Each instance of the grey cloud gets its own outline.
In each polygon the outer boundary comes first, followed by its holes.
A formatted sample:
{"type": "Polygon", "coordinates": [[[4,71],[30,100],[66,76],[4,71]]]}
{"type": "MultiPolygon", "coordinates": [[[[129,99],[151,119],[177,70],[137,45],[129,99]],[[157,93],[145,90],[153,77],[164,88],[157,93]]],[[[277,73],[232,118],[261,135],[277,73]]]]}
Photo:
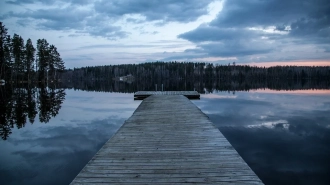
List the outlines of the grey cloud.
{"type": "Polygon", "coordinates": [[[210,23],[210,25],[218,27],[258,27],[277,26],[277,30],[282,30],[286,26],[291,26],[290,34],[293,36],[302,37],[306,36],[306,35],[325,38],[329,39],[330,35],[329,28],[330,30],[330,22],[329,18],[330,10],[330,1],[324,0],[307,0],[303,1],[299,0],[279,1],[278,0],[260,1],[249,1],[231,0],[225,2],[224,8],[217,18],[210,23]]]}
{"type": "Polygon", "coordinates": [[[89,60],[89,61],[94,60],[92,57],[83,55],[78,55],[75,57],[70,57],[64,58],[67,60],[74,61],[89,60]]]}
{"type": "MultiPolygon", "coordinates": [[[[19,18],[18,23],[22,24],[26,19],[32,19],[29,21],[30,25],[33,21],[31,20],[36,20],[38,22],[36,24],[38,29],[45,30],[75,30],[75,34],[69,35],[72,37],[83,34],[88,34],[92,36],[103,37],[109,39],[116,39],[126,37],[129,33],[121,30],[121,27],[117,26],[112,26],[107,22],[107,18],[100,16],[95,15],[92,10],[81,9],[70,6],[64,8],[60,8],[40,9],[33,11],[29,11],[18,13],[10,12],[2,16],[3,18],[14,17],[19,18]]],[[[28,24],[24,24],[24,26],[28,24]]]]}
{"type": "Polygon", "coordinates": [[[324,46],[323,49],[324,47],[324,51],[330,53],[330,46],[324,46]]]}
{"type": "Polygon", "coordinates": [[[64,30],[73,29],[82,28],[83,24],[82,24],[78,22],[71,22],[67,21],[63,22],[59,21],[44,21],[46,22],[38,23],[37,25],[39,29],[44,30],[64,30]]]}
{"type": "Polygon", "coordinates": [[[115,39],[127,37],[129,34],[128,32],[122,31],[121,32],[121,27],[117,26],[109,26],[105,25],[102,27],[103,26],[97,27],[88,27],[83,31],[77,31],[77,33],[87,33],[91,35],[92,36],[98,36],[107,38],[112,40],[115,39]]]}
{"type": "Polygon", "coordinates": [[[134,45],[130,44],[128,45],[122,44],[103,44],[99,45],[92,45],[82,46],[76,49],[86,49],[103,48],[152,48],[158,46],[160,45],[158,45],[152,44],[154,45],[148,44],[145,45],[141,44],[134,45]]]}
{"type": "Polygon", "coordinates": [[[48,4],[52,2],[52,0],[47,0],[43,1],[39,0],[10,0],[12,1],[8,0],[10,1],[4,1],[8,4],[18,5],[27,4],[32,4],[38,2],[45,2],[43,3],[48,4]]]}
{"type": "Polygon", "coordinates": [[[138,24],[145,22],[145,20],[138,19],[132,18],[127,18],[126,21],[129,22],[133,23],[138,24]]]}
{"type": "Polygon", "coordinates": [[[93,0],[72,0],[70,1],[72,4],[79,5],[85,5],[89,4],[93,2],[93,0]]]}
{"type": "Polygon", "coordinates": [[[247,56],[257,54],[263,54],[272,52],[274,48],[271,47],[264,44],[259,41],[255,41],[248,39],[241,39],[243,40],[231,41],[221,42],[205,44],[198,45],[202,50],[206,52],[211,56],[217,56],[219,57],[224,56],[222,57],[247,56]]]}
{"type": "Polygon", "coordinates": [[[179,35],[178,38],[180,38],[188,40],[195,43],[209,41],[219,41],[226,40],[241,39],[245,39],[253,37],[262,36],[262,34],[255,31],[239,28],[223,28],[205,25],[201,25],[196,29],[179,35]]]}
{"type": "Polygon", "coordinates": [[[146,21],[158,21],[160,20],[166,23],[171,21],[180,22],[188,22],[196,20],[199,17],[203,15],[208,13],[207,6],[213,0],[202,0],[204,1],[196,0],[183,0],[179,1],[167,0],[160,1],[154,0],[142,0],[138,1],[132,0],[114,0],[112,1],[102,0],[95,3],[95,10],[101,13],[103,13],[111,17],[119,17],[125,15],[138,14],[146,17],[146,21]]]}
{"type": "Polygon", "coordinates": [[[41,20],[40,21],[37,25],[40,29],[44,29],[48,30],[50,29],[54,30],[77,29],[81,29],[83,26],[83,20],[87,17],[91,15],[90,11],[76,9],[71,7],[67,7],[62,9],[58,8],[43,9],[39,9],[35,11],[28,11],[21,13],[17,13],[9,12],[9,13],[5,15],[5,17],[9,17],[9,16],[23,19],[30,18],[37,20],[41,20]]]}
{"type": "Polygon", "coordinates": [[[185,44],[178,42],[163,42],[165,43],[159,42],[154,42],[149,44],[150,43],[145,44],[141,43],[142,44],[95,44],[82,46],[78,47],[75,49],[74,50],[88,49],[107,48],[145,48],[153,48],[158,47],[156,48],[171,49],[177,47],[182,47],[186,46],[185,44]]]}
{"type": "MultiPolygon", "coordinates": [[[[255,0],[249,1],[233,0],[229,0],[224,3],[223,10],[219,13],[215,19],[208,24],[204,24],[193,30],[179,35],[178,38],[184,39],[193,42],[199,47],[194,50],[187,50],[187,52],[194,52],[204,53],[210,56],[233,56],[240,57],[243,61],[249,61],[248,56],[258,54],[269,54],[266,60],[271,61],[277,61],[281,59],[279,55],[273,55],[285,48],[289,48],[294,45],[299,44],[313,45],[325,52],[329,51],[327,46],[330,41],[330,22],[329,18],[330,12],[330,1],[324,0],[307,0],[303,1],[299,0],[280,1],[276,0],[263,1],[255,0]],[[257,29],[247,29],[250,28],[267,28],[271,26],[275,26],[275,31],[281,31],[283,34],[275,33],[269,33],[263,32],[257,29]]],[[[317,56],[309,57],[311,59],[322,59],[327,58],[326,54],[321,52],[317,56]]],[[[307,57],[309,56],[295,56],[290,60],[299,60],[299,57],[307,57]]]]}
{"type": "MultiPolygon", "coordinates": [[[[290,33],[292,36],[303,37],[310,37],[315,38],[313,37],[319,38],[328,43],[330,42],[330,19],[329,15],[318,19],[308,19],[302,18],[296,21],[291,24],[291,29],[290,33]]],[[[330,11],[329,9],[329,13],[330,15],[330,11]]]]}
{"type": "Polygon", "coordinates": [[[149,32],[147,31],[141,31],[140,34],[148,34],[155,35],[159,33],[158,31],[149,32]]]}
{"type": "Polygon", "coordinates": [[[92,0],[56,0],[58,1],[50,0],[7,0],[9,1],[4,1],[8,4],[18,5],[31,4],[40,3],[44,4],[49,5],[55,4],[56,2],[60,1],[73,4],[76,5],[84,5],[92,2],[92,0]]]}
{"type": "Polygon", "coordinates": [[[23,27],[26,27],[27,26],[29,21],[31,20],[28,19],[20,19],[16,21],[17,24],[23,27]]]}
{"type": "Polygon", "coordinates": [[[198,49],[191,50],[186,50],[186,51],[202,53],[206,53],[211,56],[243,56],[247,55],[267,53],[274,49],[271,45],[268,45],[263,42],[261,38],[263,36],[271,36],[271,34],[266,34],[259,31],[255,31],[242,28],[221,28],[213,26],[202,25],[196,29],[182,34],[177,37],[188,40],[192,42],[197,43],[198,49]],[[253,47],[250,46],[253,45],[253,47]]]}
{"type": "Polygon", "coordinates": [[[177,61],[184,60],[182,61],[188,60],[195,59],[193,58],[200,57],[208,57],[203,53],[201,53],[201,55],[196,56],[196,54],[194,54],[201,51],[199,49],[197,52],[190,52],[190,55],[189,52],[185,52],[184,54],[175,55],[163,58],[162,61],[177,61]]]}
{"type": "Polygon", "coordinates": [[[185,50],[185,54],[191,53],[200,54],[200,57],[234,57],[240,57],[258,54],[264,54],[269,53],[275,50],[276,48],[271,45],[264,44],[263,42],[259,41],[255,41],[251,39],[242,39],[238,40],[225,40],[221,42],[216,42],[197,44],[197,48],[195,49],[189,49],[185,50]]]}
{"type": "Polygon", "coordinates": [[[80,34],[69,34],[68,37],[74,37],[72,38],[80,36],[80,34]]]}
{"type": "Polygon", "coordinates": [[[303,1],[297,0],[280,1],[276,0],[261,1],[257,0],[247,1],[235,0],[231,0],[225,2],[223,10],[216,19],[211,22],[211,25],[217,26],[230,27],[244,27],[251,26],[249,27],[258,26],[271,26],[275,24],[281,24],[285,23],[287,24],[298,16],[301,16],[305,14],[304,11],[307,5],[303,1]]]}

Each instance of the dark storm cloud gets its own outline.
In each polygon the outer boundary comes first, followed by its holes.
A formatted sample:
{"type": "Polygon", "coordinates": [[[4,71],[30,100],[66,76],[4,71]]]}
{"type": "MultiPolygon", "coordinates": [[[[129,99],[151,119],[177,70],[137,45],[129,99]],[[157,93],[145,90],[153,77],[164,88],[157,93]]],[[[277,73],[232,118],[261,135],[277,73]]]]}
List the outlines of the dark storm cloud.
{"type": "Polygon", "coordinates": [[[219,13],[217,17],[207,25],[202,25],[194,30],[182,34],[177,37],[196,43],[199,48],[197,49],[212,56],[246,56],[256,54],[262,54],[271,52],[276,49],[293,45],[297,43],[302,44],[314,44],[324,49],[324,44],[330,43],[330,1],[326,0],[290,0],[286,1],[270,0],[266,1],[256,0],[247,1],[237,0],[227,0],[224,4],[223,10],[219,13]],[[264,28],[274,27],[274,33],[264,32],[259,30],[264,28]],[[247,29],[249,28],[261,28],[259,29],[247,29]],[[277,31],[283,33],[275,33],[277,31]],[[207,42],[203,44],[200,43],[207,42]]]}
{"type": "Polygon", "coordinates": [[[137,14],[145,17],[147,21],[161,21],[166,23],[170,21],[181,22],[186,22],[195,21],[199,17],[203,15],[208,13],[207,6],[213,0],[202,0],[204,1],[196,0],[182,0],[178,1],[172,0],[164,0],[160,1],[156,0],[138,0],[140,1],[132,0],[114,0],[110,1],[106,0],[102,0],[95,3],[95,10],[98,12],[103,13],[111,17],[120,17],[124,15],[137,14]]]}

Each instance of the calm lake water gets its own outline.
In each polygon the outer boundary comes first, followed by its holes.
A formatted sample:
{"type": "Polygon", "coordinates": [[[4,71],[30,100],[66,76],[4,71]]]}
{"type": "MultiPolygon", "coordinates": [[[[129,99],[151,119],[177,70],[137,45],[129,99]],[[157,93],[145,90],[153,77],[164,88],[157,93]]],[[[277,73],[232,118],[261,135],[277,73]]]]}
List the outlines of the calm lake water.
{"type": "MultiPolygon", "coordinates": [[[[220,130],[239,153],[265,184],[330,184],[330,90],[298,91],[285,91],[255,90],[257,91],[231,93],[225,92],[216,92],[202,95],[200,100],[193,101],[201,110],[209,116],[211,120],[220,130]]],[[[36,109],[36,115],[32,125],[27,118],[26,124],[14,124],[5,140],[0,138],[0,184],[69,184],[84,166],[102,146],[119,128],[134,111],[142,101],[133,101],[133,94],[78,91],[70,89],[64,89],[65,98],[61,104],[54,106],[59,109],[52,112],[53,108],[36,109]],[[45,109],[51,112],[49,119],[45,119],[45,109]]],[[[46,103],[53,96],[45,97],[46,103]]],[[[36,102],[38,107],[43,102],[36,102]]],[[[31,114],[26,111],[26,117],[31,114]]],[[[12,124],[0,123],[7,126],[12,124]]],[[[17,111],[14,115],[20,115],[17,111]]],[[[1,131],[3,138],[5,134],[1,131]]]]}

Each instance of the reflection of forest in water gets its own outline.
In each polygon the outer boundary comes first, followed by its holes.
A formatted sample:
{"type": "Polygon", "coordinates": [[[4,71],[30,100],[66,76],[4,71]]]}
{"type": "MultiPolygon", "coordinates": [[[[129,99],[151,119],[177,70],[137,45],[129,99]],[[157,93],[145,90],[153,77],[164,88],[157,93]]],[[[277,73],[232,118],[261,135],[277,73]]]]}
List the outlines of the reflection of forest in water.
{"type": "Polygon", "coordinates": [[[47,87],[45,86],[39,86],[37,89],[36,86],[30,86],[26,84],[18,87],[6,86],[0,86],[0,100],[1,104],[0,111],[0,135],[5,141],[11,133],[12,128],[16,127],[19,129],[25,126],[27,122],[33,124],[35,120],[37,115],[40,122],[43,123],[47,123],[53,117],[57,115],[65,98],[65,89],[56,87],[55,85],[47,87]]]}
{"type": "Polygon", "coordinates": [[[326,80],[289,80],[285,81],[281,80],[268,81],[264,80],[244,81],[228,81],[213,79],[209,79],[189,81],[183,79],[179,80],[158,80],[148,79],[144,81],[134,81],[129,83],[117,81],[73,81],[63,82],[59,84],[50,84],[48,87],[44,85],[35,85],[21,84],[18,86],[12,86],[9,84],[0,87],[0,135],[5,141],[11,133],[12,128],[17,127],[18,129],[24,127],[27,122],[33,124],[36,118],[42,123],[47,123],[53,117],[57,115],[65,98],[65,89],[71,89],[89,91],[108,92],[131,93],[143,90],[151,91],[163,89],[165,91],[188,91],[195,90],[201,93],[208,93],[216,91],[246,91],[258,89],[289,90],[329,89],[330,89],[330,82],[326,80]]]}
{"type": "Polygon", "coordinates": [[[181,80],[160,80],[146,79],[143,81],[135,81],[128,83],[117,81],[105,81],[101,80],[95,81],[83,81],[78,80],[67,83],[61,84],[66,88],[72,88],[87,91],[112,92],[131,93],[138,91],[155,91],[156,89],[159,91],[163,90],[166,91],[190,91],[195,90],[202,94],[211,92],[216,91],[246,91],[260,89],[283,90],[299,90],[322,89],[330,89],[330,80],[317,80],[303,79],[273,80],[221,80],[217,79],[191,80],[179,79],[181,80]]]}

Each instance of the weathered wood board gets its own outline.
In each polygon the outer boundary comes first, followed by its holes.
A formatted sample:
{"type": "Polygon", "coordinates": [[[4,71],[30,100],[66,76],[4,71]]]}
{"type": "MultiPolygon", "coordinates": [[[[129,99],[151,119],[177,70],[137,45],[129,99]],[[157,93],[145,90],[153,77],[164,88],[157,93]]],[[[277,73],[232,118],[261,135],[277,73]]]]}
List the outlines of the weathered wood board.
{"type": "Polygon", "coordinates": [[[188,98],[189,99],[200,99],[200,94],[196,91],[139,91],[134,94],[134,100],[142,100],[152,95],[182,95],[188,98]]]}
{"type": "Polygon", "coordinates": [[[216,127],[210,121],[206,115],[188,99],[182,95],[152,95],[144,100],[136,110],[132,116],[128,119],[118,131],[97,153],[75,178],[71,184],[75,185],[80,184],[102,184],[106,183],[117,184],[232,184],[263,184],[260,180],[216,127]]]}

